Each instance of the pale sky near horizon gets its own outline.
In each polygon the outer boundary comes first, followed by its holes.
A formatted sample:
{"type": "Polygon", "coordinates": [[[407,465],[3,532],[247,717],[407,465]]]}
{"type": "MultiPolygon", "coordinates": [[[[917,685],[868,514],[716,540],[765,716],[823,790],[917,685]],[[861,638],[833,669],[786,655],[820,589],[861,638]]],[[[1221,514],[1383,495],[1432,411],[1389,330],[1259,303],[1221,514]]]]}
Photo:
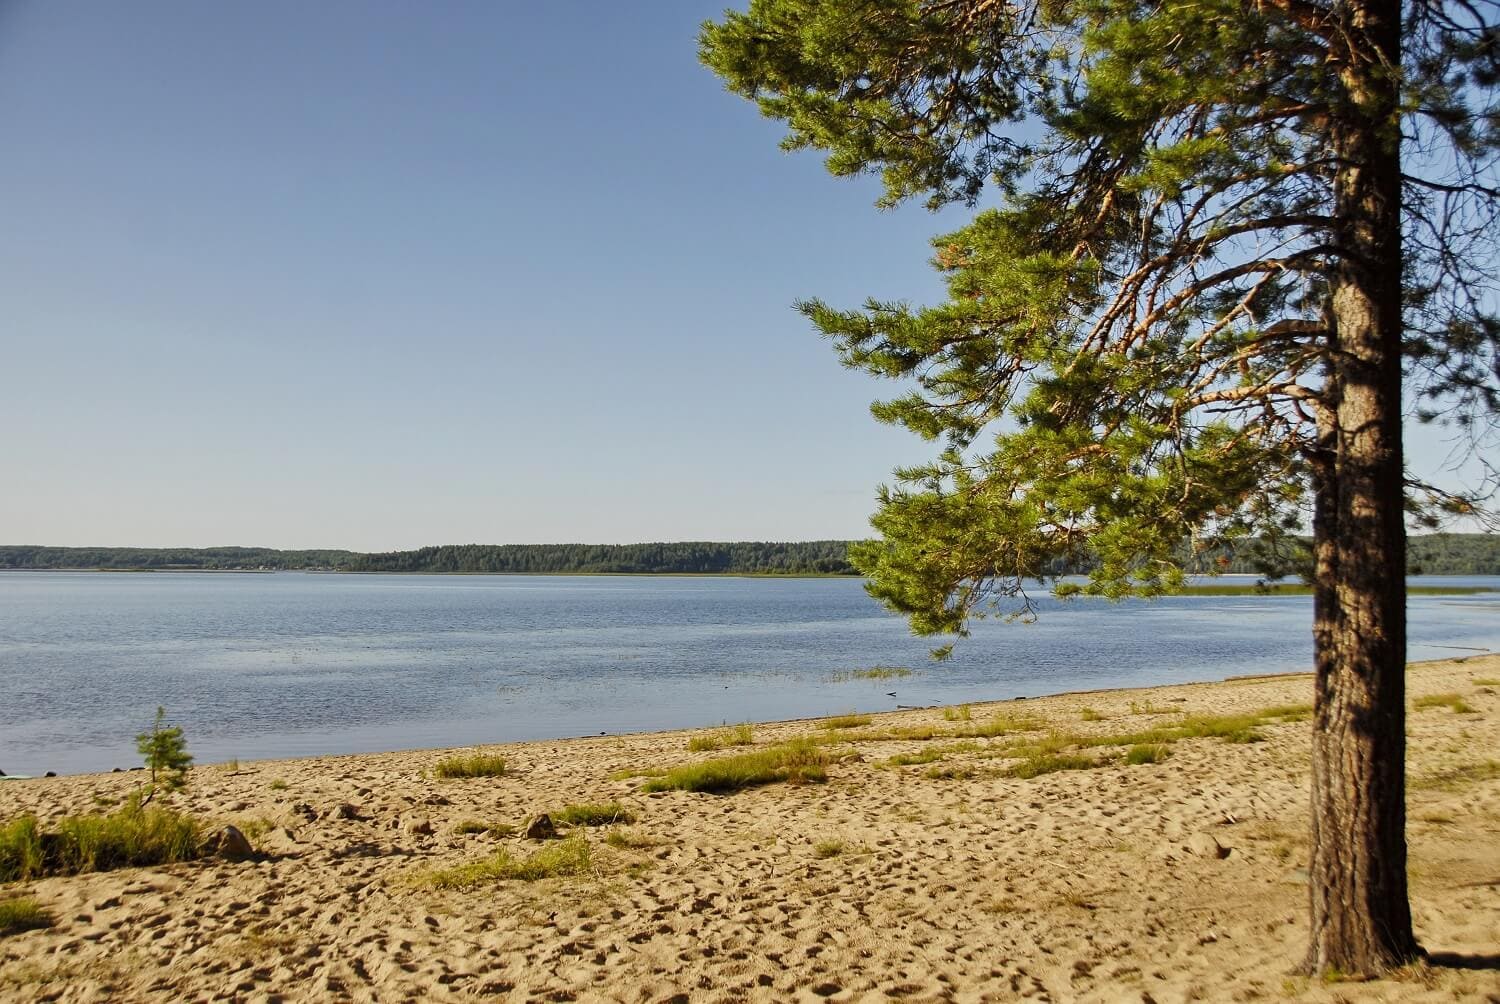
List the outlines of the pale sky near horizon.
{"type": "MultiPolygon", "coordinates": [[[[874,210],[875,182],[830,178],[815,154],[784,155],[775,145],[783,132],[696,63],[698,23],[723,11],[724,0],[546,4],[357,2],[205,4],[183,0],[0,0],[0,371],[0,544],[333,547],[378,551],[437,543],[851,538],[865,536],[876,485],[933,448],[868,416],[868,402],[894,389],[844,369],[791,305],[796,298],[936,300],[941,288],[927,264],[930,236],[962,224],[968,211],[874,210]]],[[[1443,447],[1426,429],[1411,436],[1412,467],[1431,474],[1443,447]]]]}

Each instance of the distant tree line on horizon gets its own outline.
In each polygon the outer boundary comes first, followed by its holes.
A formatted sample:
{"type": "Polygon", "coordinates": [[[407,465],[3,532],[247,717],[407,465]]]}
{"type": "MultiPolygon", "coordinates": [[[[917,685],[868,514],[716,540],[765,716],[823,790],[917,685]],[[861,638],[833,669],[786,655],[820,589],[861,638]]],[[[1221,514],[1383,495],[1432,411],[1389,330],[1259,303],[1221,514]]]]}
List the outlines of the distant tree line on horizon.
{"type": "Polygon", "coordinates": [[[856,574],[846,557],[850,541],[825,540],[802,542],[683,542],[612,545],[567,544],[549,545],[453,545],[422,548],[418,550],[359,555],[349,567],[353,571],[386,572],[554,573],[689,574],[856,574]]]}
{"type": "MultiPolygon", "coordinates": [[[[824,540],[801,542],[682,542],[611,545],[571,544],[449,545],[380,553],[363,553],[336,549],[288,550],[247,547],[185,548],[67,547],[0,545],[0,570],[284,570],[413,573],[851,575],[857,574],[846,558],[851,541],[824,540]]],[[[1408,570],[1411,575],[1500,575],[1500,535],[1442,533],[1412,536],[1408,540],[1408,570]]],[[[1290,537],[1280,546],[1281,561],[1267,561],[1271,549],[1261,540],[1247,540],[1232,554],[1199,555],[1187,564],[1196,571],[1263,575],[1269,566],[1294,575],[1307,541],[1290,537]]],[[[1059,566],[1046,569],[1052,575],[1088,572],[1087,566],[1059,566]]]]}

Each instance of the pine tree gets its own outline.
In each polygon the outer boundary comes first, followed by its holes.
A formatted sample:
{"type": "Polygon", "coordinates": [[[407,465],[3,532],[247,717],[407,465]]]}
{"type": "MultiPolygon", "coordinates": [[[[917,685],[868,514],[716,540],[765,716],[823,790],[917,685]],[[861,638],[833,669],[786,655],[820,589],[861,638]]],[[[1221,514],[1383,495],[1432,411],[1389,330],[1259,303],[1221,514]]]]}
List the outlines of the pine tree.
{"type": "Polygon", "coordinates": [[[160,787],[171,792],[184,786],[193,758],[188,752],[181,726],[165,726],[165,709],[159,705],[151,730],[137,735],[137,748],[150,772],[150,783],[141,805],[148,803],[160,787]]]}
{"type": "Polygon", "coordinates": [[[1496,412],[1495,263],[1500,46],[1491,3],[1356,0],[756,0],[702,29],[701,58],[732,88],[790,127],[784,146],[824,150],[832,174],[880,173],[886,202],[984,205],[970,224],[933,242],[948,299],[927,308],[874,300],[853,311],[810,299],[799,306],[850,366],[901,382],[906,390],[872,411],[940,444],[932,462],[898,472],[872,520],[881,538],[853,552],[872,592],[922,633],[962,635],[973,616],[1030,614],[1023,583],[1056,567],[1097,563],[1082,591],[1110,596],[1163,594],[1182,584],[1182,540],[1205,552],[1254,536],[1273,542],[1312,526],[1316,651],[1309,971],[1372,975],[1414,957],[1404,833],[1404,512],[1466,511],[1474,501],[1406,479],[1402,449],[1403,394],[1473,430],[1496,412]]]}

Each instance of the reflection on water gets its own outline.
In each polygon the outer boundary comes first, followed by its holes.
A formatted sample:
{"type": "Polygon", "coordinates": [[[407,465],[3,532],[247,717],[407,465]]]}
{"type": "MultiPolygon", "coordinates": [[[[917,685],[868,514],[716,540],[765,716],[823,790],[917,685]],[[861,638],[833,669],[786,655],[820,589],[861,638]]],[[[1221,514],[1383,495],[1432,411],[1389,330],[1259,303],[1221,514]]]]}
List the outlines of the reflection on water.
{"type": "MultiPolygon", "coordinates": [[[[1037,599],[1041,620],[1029,625],[981,622],[948,663],[934,665],[925,657],[931,642],[910,637],[903,621],[881,611],[855,580],[691,578],[32,573],[0,573],[0,767],[11,774],[103,769],[134,764],[133,738],[161,703],[184,728],[199,762],[513,740],[691,726],[1033,695],[1064,690],[1216,679],[1231,675],[1306,669],[1311,660],[1309,597],[1177,597],[1150,602],[1037,599]],[[835,673],[876,665],[904,665],[918,672],[898,680],[832,682],[835,673]]],[[[1478,597],[1412,597],[1409,630],[1413,660],[1500,648],[1500,602],[1478,597]]],[[[1437,581],[1500,586],[1500,578],[1437,581]]]]}

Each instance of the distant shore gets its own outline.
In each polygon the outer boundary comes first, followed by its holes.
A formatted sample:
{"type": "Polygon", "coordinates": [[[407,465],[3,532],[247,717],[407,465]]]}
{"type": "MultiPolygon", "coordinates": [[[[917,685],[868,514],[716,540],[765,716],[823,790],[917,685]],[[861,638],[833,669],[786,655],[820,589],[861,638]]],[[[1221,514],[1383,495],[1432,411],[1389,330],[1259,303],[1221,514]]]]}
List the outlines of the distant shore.
{"type": "MultiPolygon", "coordinates": [[[[0,896],[33,898],[55,925],[0,938],[0,1000],[31,1000],[65,985],[71,1000],[239,995],[300,1000],[363,998],[699,1000],[1015,999],[1039,994],[1072,1001],[1268,998],[1319,1001],[1482,1001],[1500,989],[1492,960],[1500,907],[1488,878],[1500,873],[1500,695],[1500,656],[1415,664],[1409,673],[1409,835],[1416,928],[1435,963],[1374,983],[1325,985],[1287,976],[1304,949],[1309,677],[1305,674],[1121,690],[753,727],[199,766],[175,805],[215,824],[231,822],[253,837],[262,857],[243,864],[217,860],[8,884],[0,896]],[[723,794],[641,790],[661,772],[745,753],[769,756],[799,738],[823,760],[824,783],[774,783],[723,794]],[[547,848],[559,878],[483,880],[468,863],[534,861],[547,848]],[[444,758],[478,753],[505,758],[503,775],[442,781],[433,771],[444,758]],[[532,841],[509,829],[572,804],[576,820],[565,841],[532,841]],[[1211,738],[1242,727],[1248,743],[1211,738]]],[[[104,811],[135,789],[139,773],[83,775],[0,784],[0,822],[30,811],[47,823],[65,814],[104,811]]]]}
{"type": "MultiPolygon", "coordinates": [[[[0,568],[10,572],[87,572],[133,574],[151,573],[174,574],[183,573],[345,575],[455,576],[657,578],[837,579],[859,578],[859,573],[777,572],[620,572],[596,571],[490,572],[468,571],[372,571],[340,569],[247,569],[175,567],[100,567],[96,568],[0,568]]],[[[1280,582],[1248,583],[1215,581],[1216,577],[1203,576],[1211,581],[1189,583],[1178,592],[1166,595],[1201,596],[1311,596],[1312,586],[1300,583],[1280,582]]],[[[1414,584],[1407,587],[1408,595],[1455,596],[1500,593],[1500,587],[1414,584]]],[[[1472,578],[1476,576],[1454,575],[1449,578],[1472,578]]],[[[1244,573],[1235,573],[1231,577],[1244,578],[1244,573]]],[[[1419,578],[1443,578],[1433,575],[1419,578]]]]}

